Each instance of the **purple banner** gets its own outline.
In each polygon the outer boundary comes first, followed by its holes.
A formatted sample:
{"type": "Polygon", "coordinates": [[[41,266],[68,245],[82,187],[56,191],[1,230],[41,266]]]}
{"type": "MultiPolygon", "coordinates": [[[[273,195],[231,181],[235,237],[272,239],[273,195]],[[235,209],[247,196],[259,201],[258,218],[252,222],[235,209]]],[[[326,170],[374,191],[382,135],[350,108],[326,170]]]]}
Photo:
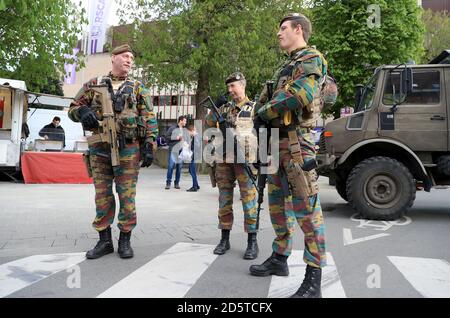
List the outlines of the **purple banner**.
{"type": "Polygon", "coordinates": [[[103,52],[103,47],[105,43],[107,23],[112,0],[91,0],[90,3],[89,13],[90,18],[89,29],[89,47],[88,51],[90,55],[91,54],[99,53],[103,52]]]}
{"type": "Polygon", "coordinates": [[[63,56],[67,59],[72,59],[70,60],[74,62],[72,63],[65,63],[64,66],[65,71],[64,82],[65,84],[72,85],[76,83],[76,78],[77,54],[79,51],[78,47],[73,49],[73,53],[72,55],[66,54],[63,56]]]}

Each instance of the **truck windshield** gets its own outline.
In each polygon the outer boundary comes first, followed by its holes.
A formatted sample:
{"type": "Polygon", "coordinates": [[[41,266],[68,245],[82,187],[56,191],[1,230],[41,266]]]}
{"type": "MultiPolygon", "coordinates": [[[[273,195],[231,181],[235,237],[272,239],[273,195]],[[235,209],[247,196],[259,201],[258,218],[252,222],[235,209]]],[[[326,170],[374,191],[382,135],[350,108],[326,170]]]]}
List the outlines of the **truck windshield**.
{"type": "Polygon", "coordinates": [[[376,87],[380,72],[378,68],[367,84],[364,88],[361,98],[360,102],[355,112],[360,112],[371,108],[373,103],[373,98],[375,93],[376,87]]]}

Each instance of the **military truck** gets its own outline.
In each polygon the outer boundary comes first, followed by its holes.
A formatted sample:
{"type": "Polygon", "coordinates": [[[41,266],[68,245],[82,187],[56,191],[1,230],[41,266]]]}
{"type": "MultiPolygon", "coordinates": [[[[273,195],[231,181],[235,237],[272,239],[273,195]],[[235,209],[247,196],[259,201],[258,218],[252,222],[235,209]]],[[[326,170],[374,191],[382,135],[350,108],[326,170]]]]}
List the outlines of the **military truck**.
{"type": "Polygon", "coordinates": [[[366,85],[357,85],[354,112],[351,116],[336,119],[326,125],[320,139],[318,157],[318,174],[329,177],[335,185],[337,192],[345,200],[364,218],[378,220],[392,220],[400,218],[412,206],[416,196],[416,190],[423,190],[428,192],[434,187],[450,185],[450,141],[449,137],[450,93],[450,50],[446,50],[427,65],[406,64],[381,66],[377,68],[366,85]]]}

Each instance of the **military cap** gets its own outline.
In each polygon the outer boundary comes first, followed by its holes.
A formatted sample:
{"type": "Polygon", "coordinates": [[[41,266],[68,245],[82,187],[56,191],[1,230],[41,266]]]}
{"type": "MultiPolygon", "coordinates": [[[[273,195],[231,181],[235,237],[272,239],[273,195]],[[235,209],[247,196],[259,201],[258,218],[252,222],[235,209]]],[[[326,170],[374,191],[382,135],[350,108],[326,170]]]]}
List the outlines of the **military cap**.
{"type": "Polygon", "coordinates": [[[130,52],[134,54],[134,53],[131,48],[128,44],[124,44],[124,45],[119,46],[113,49],[111,53],[113,55],[121,54],[122,53],[126,52],[130,52]]]}
{"type": "Polygon", "coordinates": [[[297,13],[290,13],[288,14],[282,18],[281,23],[280,21],[280,26],[286,21],[294,20],[298,19],[302,17],[308,19],[303,14],[297,13]]]}
{"type": "Polygon", "coordinates": [[[231,83],[232,82],[243,80],[245,80],[245,79],[244,75],[240,72],[235,72],[228,76],[225,82],[227,84],[231,83]]]}

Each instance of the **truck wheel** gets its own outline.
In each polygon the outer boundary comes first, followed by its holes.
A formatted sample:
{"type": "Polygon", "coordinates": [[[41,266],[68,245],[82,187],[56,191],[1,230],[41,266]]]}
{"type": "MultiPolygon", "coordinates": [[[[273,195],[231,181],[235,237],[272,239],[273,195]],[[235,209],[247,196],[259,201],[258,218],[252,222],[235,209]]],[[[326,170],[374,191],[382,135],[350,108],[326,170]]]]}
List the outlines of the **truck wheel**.
{"type": "Polygon", "coordinates": [[[415,199],[416,189],[413,177],[409,170],[400,162],[392,158],[379,156],[369,158],[361,162],[352,169],[347,181],[347,189],[348,201],[352,206],[356,210],[360,213],[363,218],[375,220],[394,220],[400,218],[413,203],[415,199]]]}
{"type": "Polygon", "coordinates": [[[347,187],[346,182],[345,180],[336,179],[335,183],[335,187],[338,193],[341,197],[343,200],[348,201],[347,193],[346,191],[347,187]]]}

